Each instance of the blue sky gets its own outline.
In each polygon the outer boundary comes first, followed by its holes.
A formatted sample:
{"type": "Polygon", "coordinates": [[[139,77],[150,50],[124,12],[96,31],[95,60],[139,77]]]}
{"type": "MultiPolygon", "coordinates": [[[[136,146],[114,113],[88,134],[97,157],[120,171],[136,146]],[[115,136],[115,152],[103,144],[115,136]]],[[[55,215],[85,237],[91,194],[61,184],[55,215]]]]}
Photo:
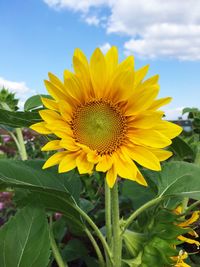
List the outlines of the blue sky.
{"type": "MultiPolygon", "coordinates": [[[[131,0],[121,1],[88,0],[80,1],[70,0],[0,0],[0,12],[1,16],[0,31],[1,40],[0,45],[0,85],[5,85],[15,91],[23,102],[28,96],[38,93],[46,93],[43,83],[49,70],[62,78],[63,69],[71,68],[72,55],[75,48],[80,47],[89,58],[96,47],[100,47],[104,50],[111,45],[118,46],[121,61],[128,54],[135,54],[136,69],[146,64],[150,64],[149,75],[160,74],[161,96],[173,96],[173,102],[166,108],[169,118],[177,116],[181,108],[187,106],[200,107],[200,47],[200,27],[198,14],[185,14],[187,10],[187,0],[183,0],[183,5],[179,9],[179,15],[175,14],[173,9],[166,7],[166,14],[159,15],[159,3],[162,8],[161,0],[149,0],[154,6],[156,3],[155,9],[151,7],[148,12],[142,5],[142,0],[139,7],[135,6],[131,0]],[[132,17],[133,15],[137,16],[137,22],[132,17]],[[132,7],[133,12],[129,13],[132,7]],[[165,20],[162,18],[166,15],[165,20]]],[[[177,4],[175,0],[172,2],[177,4]]]]}

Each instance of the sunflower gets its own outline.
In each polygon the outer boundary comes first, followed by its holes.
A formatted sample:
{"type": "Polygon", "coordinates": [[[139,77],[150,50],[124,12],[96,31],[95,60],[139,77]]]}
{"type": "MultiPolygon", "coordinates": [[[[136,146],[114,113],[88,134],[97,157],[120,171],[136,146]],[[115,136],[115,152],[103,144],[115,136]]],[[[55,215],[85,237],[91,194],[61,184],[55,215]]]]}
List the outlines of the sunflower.
{"type": "Polygon", "coordinates": [[[147,184],[135,163],[152,170],[159,171],[161,170],[160,162],[170,157],[172,153],[162,149],[171,144],[171,139],[181,133],[181,127],[169,122],[163,120],[163,112],[157,110],[162,106],[170,102],[170,97],[155,100],[159,92],[158,75],[152,77],[143,82],[143,80],[150,66],[146,66],[136,71],[134,69],[134,57],[130,56],[120,63],[118,63],[118,52],[116,47],[112,47],[104,56],[99,48],[95,50],[89,62],[81,50],[76,49],[73,58],[73,63],[74,73],[67,70],[64,71],[64,83],[60,81],[57,77],[49,72],[49,81],[45,80],[46,88],[53,99],[42,98],[42,102],[47,109],[40,111],[40,116],[44,120],[31,126],[32,129],[42,134],[54,134],[58,139],[48,142],[42,149],[43,151],[60,150],[49,158],[43,166],[44,169],[58,164],[60,173],[67,172],[77,167],[80,174],[90,173],[94,170],[106,173],[106,179],[109,187],[112,188],[118,176],[119,177],[132,180],[146,186],[147,184]]]}

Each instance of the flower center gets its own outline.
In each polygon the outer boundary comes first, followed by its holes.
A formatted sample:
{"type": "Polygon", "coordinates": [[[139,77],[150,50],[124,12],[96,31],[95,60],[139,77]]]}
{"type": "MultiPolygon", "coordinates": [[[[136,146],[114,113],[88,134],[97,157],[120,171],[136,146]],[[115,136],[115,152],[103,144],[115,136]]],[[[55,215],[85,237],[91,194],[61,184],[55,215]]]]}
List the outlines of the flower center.
{"type": "Polygon", "coordinates": [[[104,154],[111,154],[121,145],[125,139],[126,128],[126,117],[122,115],[118,107],[111,104],[110,102],[100,100],[98,101],[93,101],[89,102],[84,105],[78,107],[76,111],[73,115],[73,118],[71,122],[71,127],[73,131],[74,135],[76,141],[89,147],[90,149],[95,150],[101,155],[104,154]]]}

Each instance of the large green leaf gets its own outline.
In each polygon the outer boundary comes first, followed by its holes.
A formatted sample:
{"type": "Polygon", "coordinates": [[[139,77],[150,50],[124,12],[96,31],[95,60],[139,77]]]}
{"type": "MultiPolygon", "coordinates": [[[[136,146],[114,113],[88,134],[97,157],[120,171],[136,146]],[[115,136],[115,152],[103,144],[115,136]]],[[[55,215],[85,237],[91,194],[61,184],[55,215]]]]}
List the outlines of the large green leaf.
{"type": "Polygon", "coordinates": [[[192,163],[183,162],[177,161],[178,162],[169,162],[163,165],[162,171],[158,172],[148,171],[146,174],[149,178],[153,180],[157,186],[158,190],[158,196],[171,196],[190,197],[196,199],[200,199],[200,167],[192,163]]]}
{"type": "Polygon", "coordinates": [[[50,248],[49,233],[47,220],[44,209],[28,206],[18,212],[15,216],[11,218],[9,222],[0,229],[0,266],[3,267],[44,267],[48,265],[50,253],[50,248]]]}
{"type": "Polygon", "coordinates": [[[195,157],[195,154],[191,147],[180,137],[175,137],[177,138],[174,138],[172,143],[170,147],[177,157],[181,160],[185,160],[193,162],[195,157]]]}
{"type": "Polygon", "coordinates": [[[10,111],[0,109],[0,124],[7,125],[5,126],[10,126],[15,128],[22,127],[29,127],[30,125],[41,121],[41,119],[38,112],[32,112],[10,111]]]}
{"type": "Polygon", "coordinates": [[[151,189],[153,188],[149,186],[147,187],[143,186],[137,183],[132,181],[127,180],[123,182],[122,187],[122,196],[127,197],[132,201],[132,204],[134,208],[135,209],[139,208],[139,207],[155,197],[156,195],[156,193],[151,189]]]}
{"type": "Polygon", "coordinates": [[[25,111],[29,111],[39,107],[42,107],[43,105],[41,99],[41,97],[50,98],[52,99],[52,97],[48,95],[34,95],[27,99],[24,105],[24,109],[25,111]]]}
{"type": "Polygon", "coordinates": [[[80,190],[79,183],[74,183],[73,188],[69,181],[74,182],[73,180],[79,179],[78,178],[73,171],[68,174],[60,175],[55,173],[50,170],[42,170],[41,167],[44,161],[26,161],[26,162],[3,159],[4,160],[0,160],[0,185],[4,184],[13,188],[21,188],[28,189],[31,193],[30,200],[32,200],[36,195],[38,200],[44,205],[46,209],[53,211],[61,212],[67,219],[67,223],[69,227],[73,227],[74,231],[79,232],[83,230],[85,226],[83,222],[77,209],[77,204],[72,194],[76,195],[75,192],[80,190]]]}

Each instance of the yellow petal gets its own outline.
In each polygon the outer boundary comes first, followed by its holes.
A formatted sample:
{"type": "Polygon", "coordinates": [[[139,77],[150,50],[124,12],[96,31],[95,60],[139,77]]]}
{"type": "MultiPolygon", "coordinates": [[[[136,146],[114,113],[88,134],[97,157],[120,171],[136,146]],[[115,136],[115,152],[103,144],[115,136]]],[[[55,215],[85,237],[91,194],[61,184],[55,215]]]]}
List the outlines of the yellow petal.
{"type": "Polygon", "coordinates": [[[130,127],[145,129],[147,129],[151,128],[159,122],[161,121],[163,114],[162,112],[155,112],[145,111],[134,117],[134,118],[129,124],[130,127]]]}
{"type": "Polygon", "coordinates": [[[45,169],[55,165],[59,164],[60,162],[65,156],[67,152],[63,151],[62,152],[58,152],[56,153],[48,159],[45,163],[42,168],[45,169]]]}
{"type": "Polygon", "coordinates": [[[76,162],[77,167],[80,174],[82,174],[91,173],[93,169],[94,165],[94,163],[89,162],[87,159],[87,154],[83,152],[84,153],[82,153],[77,157],[76,162]]]}
{"type": "Polygon", "coordinates": [[[116,69],[118,64],[118,52],[116,47],[114,46],[110,48],[106,54],[105,57],[107,67],[107,71],[109,79],[110,80],[116,69]]]}
{"type": "Polygon", "coordinates": [[[77,153],[67,153],[64,157],[60,162],[59,165],[59,170],[58,168],[59,173],[67,172],[75,168],[76,166],[76,159],[78,155],[77,153]]]}
{"type": "Polygon", "coordinates": [[[49,127],[54,130],[53,131],[55,135],[62,139],[68,139],[70,136],[70,138],[73,137],[73,133],[69,126],[66,124],[65,124],[66,126],[65,127],[61,127],[61,129],[57,129],[56,125],[55,128],[53,125],[49,127]]]}
{"type": "Polygon", "coordinates": [[[87,66],[89,65],[86,57],[83,52],[79,49],[77,49],[79,48],[75,49],[74,54],[74,56],[78,58],[85,66],[85,67],[89,67],[87,66]]]}
{"type": "Polygon", "coordinates": [[[42,102],[45,107],[49,109],[57,111],[58,109],[58,103],[54,100],[42,97],[41,98],[42,102]]]}
{"type": "Polygon", "coordinates": [[[77,146],[73,138],[67,137],[69,138],[63,139],[60,141],[60,145],[64,148],[70,151],[75,151],[80,150],[80,147],[77,146]]]}
{"type": "Polygon", "coordinates": [[[125,100],[130,97],[130,96],[133,92],[134,77],[134,73],[133,70],[129,70],[122,72],[117,76],[115,78],[112,84],[112,90],[110,93],[111,97],[116,101],[118,100],[119,101],[125,100]]]}
{"type": "Polygon", "coordinates": [[[73,111],[72,107],[68,102],[64,101],[60,100],[62,101],[59,101],[59,110],[62,116],[65,121],[70,121],[72,118],[73,111]]]}
{"type": "Polygon", "coordinates": [[[191,239],[181,235],[177,237],[179,238],[178,239],[186,243],[193,244],[195,244],[198,248],[200,246],[200,242],[196,240],[191,239]]]}
{"type": "Polygon", "coordinates": [[[180,126],[170,122],[166,121],[163,120],[154,127],[153,128],[161,133],[167,137],[171,139],[177,136],[181,133],[183,129],[180,126]]]}
{"type": "Polygon", "coordinates": [[[50,141],[45,145],[41,148],[41,151],[48,151],[60,149],[63,147],[60,145],[60,140],[52,140],[54,141],[50,141]]]}
{"type": "Polygon", "coordinates": [[[165,97],[167,98],[162,98],[154,101],[150,107],[147,109],[152,110],[156,110],[162,106],[166,105],[171,102],[172,98],[170,97],[165,97]]]}
{"type": "Polygon", "coordinates": [[[91,162],[95,164],[98,163],[99,159],[100,156],[98,155],[96,151],[91,150],[90,152],[87,152],[87,159],[90,163],[91,162]]]}
{"type": "Polygon", "coordinates": [[[141,86],[144,87],[148,87],[152,85],[156,85],[157,84],[159,79],[159,75],[154,75],[156,76],[153,76],[143,82],[141,86]]]}
{"type": "Polygon", "coordinates": [[[54,121],[55,122],[56,122],[61,120],[62,122],[62,117],[56,112],[52,110],[40,110],[39,113],[42,119],[45,121],[50,123],[54,121]]]}
{"type": "Polygon", "coordinates": [[[103,155],[96,166],[96,171],[103,172],[105,172],[109,170],[110,169],[111,169],[113,162],[113,160],[111,156],[107,155],[103,155]]]}
{"type": "Polygon", "coordinates": [[[41,134],[50,134],[52,133],[51,130],[50,131],[47,127],[46,129],[46,124],[47,126],[46,122],[41,122],[34,124],[30,126],[31,129],[41,134]]]}
{"type": "Polygon", "coordinates": [[[73,58],[73,63],[74,69],[76,73],[76,74],[79,78],[83,88],[82,89],[84,92],[86,97],[94,97],[94,95],[92,87],[91,79],[89,70],[88,66],[86,67],[80,59],[75,56],[73,58]]]}
{"type": "Polygon", "coordinates": [[[198,220],[200,216],[200,211],[195,211],[191,214],[193,215],[187,220],[183,222],[178,224],[178,226],[182,227],[186,227],[192,224],[198,220]]]}
{"type": "Polygon", "coordinates": [[[106,88],[107,77],[106,72],[106,65],[104,56],[99,48],[97,48],[94,52],[91,58],[90,65],[91,79],[95,94],[95,96],[99,98],[100,97],[104,96],[104,92],[106,88]]]}
{"type": "Polygon", "coordinates": [[[138,129],[133,131],[128,131],[131,132],[127,134],[130,139],[133,143],[134,144],[143,145],[155,148],[163,148],[168,146],[171,144],[171,140],[158,131],[154,130],[144,130],[138,129]]]}
{"type": "Polygon", "coordinates": [[[59,87],[58,87],[52,83],[46,80],[44,82],[47,90],[52,97],[56,100],[58,100],[62,99],[67,101],[68,99],[67,95],[60,90],[59,87]]]}
{"type": "Polygon", "coordinates": [[[50,82],[55,85],[58,89],[64,93],[65,93],[65,89],[64,85],[60,80],[60,79],[53,74],[49,72],[48,74],[50,82]]]}
{"type": "Polygon", "coordinates": [[[122,154],[119,152],[117,152],[113,155],[115,168],[117,173],[120,177],[132,180],[135,180],[137,173],[137,168],[133,161],[130,158],[129,162],[128,160],[124,160],[123,155],[119,155],[122,154]]]}
{"type": "Polygon", "coordinates": [[[144,186],[148,186],[148,185],[145,179],[139,170],[138,169],[137,175],[135,181],[140,184],[144,186]]]}
{"type": "Polygon", "coordinates": [[[173,154],[171,151],[169,151],[161,149],[153,149],[149,148],[152,153],[160,160],[158,161],[164,161],[171,157],[173,154]]]}
{"type": "Polygon", "coordinates": [[[153,100],[157,97],[159,90],[159,86],[155,85],[153,86],[152,86],[147,89],[141,90],[143,91],[136,90],[130,98],[129,101],[127,108],[126,115],[128,116],[137,114],[145,110],[151,105],[152,105],[153,100]]]}
{"type": "Polygon", "coordinates": [[[73,99],[79,103],[84,103],[84,92],[82,87],[81,89],[81,85],[77,76],[67,70],[65,70],[64,73],[64,81],[65,87],[67,91],[67,92],[73,99]]]}
{"type": "Polygon", "coordinates": [[[146,75],[148,71],[149,67],[149,65],[147,65],[143,67],[136,71],[135,72],[134,87],[135,88],[137,87],[139,83],[141,83],[144,78],[146,75]]]}
{"type": "Polygon", "coordinates": [[[136,146],[132,147],[128,147],[127,150],[128,153],[131,158],[142,166],[143,166],[149,169],[157,171],[160,171],[161,169],[160,163],[157,157],[150,151],[146,148],[141,146],[136,146]]]}
{"type": "Polygon", "coordinates": [[[112,188],[114,185],[117,179],[117,174],[114,164],[111,168],[111,169],[108,170],[106,174],[106,180],[109,187],[112,188]]]}

